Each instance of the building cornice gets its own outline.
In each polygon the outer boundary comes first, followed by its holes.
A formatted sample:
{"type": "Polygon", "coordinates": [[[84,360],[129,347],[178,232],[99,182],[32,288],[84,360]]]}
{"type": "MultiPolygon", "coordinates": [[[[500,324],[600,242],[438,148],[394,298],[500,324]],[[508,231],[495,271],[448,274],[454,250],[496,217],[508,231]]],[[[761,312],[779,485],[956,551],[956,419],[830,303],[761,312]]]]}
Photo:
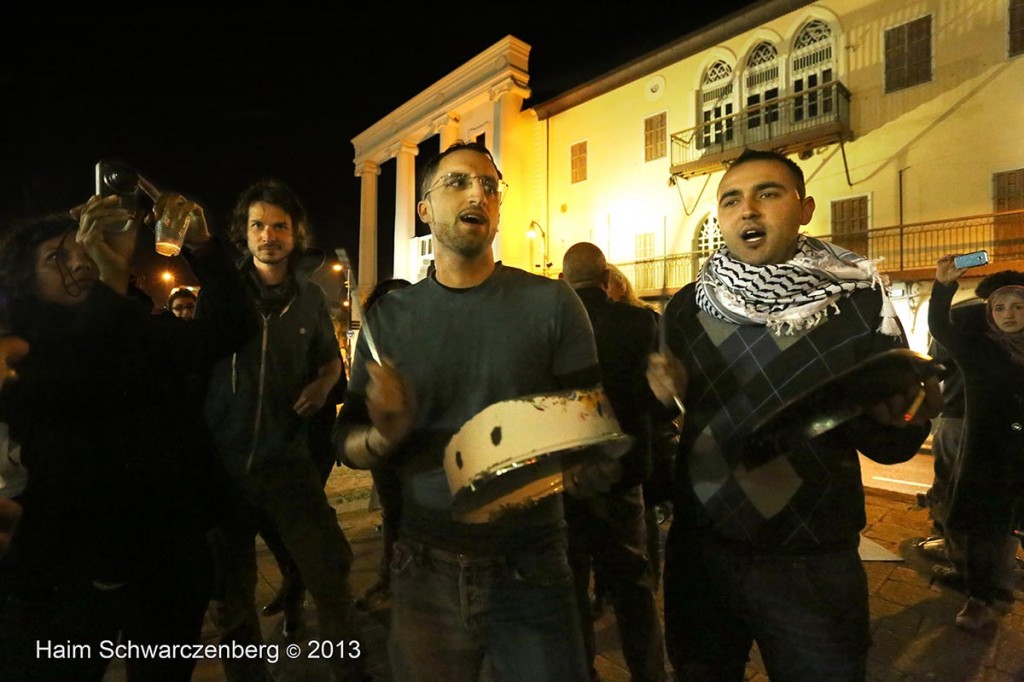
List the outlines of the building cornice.
{"type": "Polygon", "coordinates": [[[355,150],[354,162],[357,166],[365,161],[384,162],[389,158],[389,151],[400,141],[419,141],[436,132],[435,124],[439,121],[459,121],[460,110],[477,101],[492,101],[509,91],[525,98],[529,96],[528,58],[531,46],[510,34],[412,98],[351,140],[355,150]]]}
{"type": "Polygon", "coordinates": [[[707,25],[681,38],[556,97],[530,107],[537,114],[538,120],[543,120],[607,93],[633,81],[646,77],[662,69],[715,46],[745,32],[756,28],[779,17],[813,3],[808,0],[763,0],[761,3],[743,8],[717,21],[707,25]]]}

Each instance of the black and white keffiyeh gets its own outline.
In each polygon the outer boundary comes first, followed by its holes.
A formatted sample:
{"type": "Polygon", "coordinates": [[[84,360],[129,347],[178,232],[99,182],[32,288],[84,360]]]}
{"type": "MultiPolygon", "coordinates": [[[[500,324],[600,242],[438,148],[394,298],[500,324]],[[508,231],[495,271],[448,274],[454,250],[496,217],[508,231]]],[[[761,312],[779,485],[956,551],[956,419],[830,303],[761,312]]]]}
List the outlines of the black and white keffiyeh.
{"type": "Polygon", "coordinates": [[[798,330],[810,330],[826,319],[830,309],[838,313],[837,301],[858,289],[879,288],[882,298],[881,323],[877,331],[890,336],[901,337],[901,332],[888,292],[888,284],[878,272],[875,261],[833,244],[802,234],[798,238],[797,255],[782,264],[750,265],[733,258],[724,245],[702,265],[696,284],[696,301],[700,308],[712,316],[735,324],[748,325],[765,325],[777,335],[792,334],[798,330]]]}

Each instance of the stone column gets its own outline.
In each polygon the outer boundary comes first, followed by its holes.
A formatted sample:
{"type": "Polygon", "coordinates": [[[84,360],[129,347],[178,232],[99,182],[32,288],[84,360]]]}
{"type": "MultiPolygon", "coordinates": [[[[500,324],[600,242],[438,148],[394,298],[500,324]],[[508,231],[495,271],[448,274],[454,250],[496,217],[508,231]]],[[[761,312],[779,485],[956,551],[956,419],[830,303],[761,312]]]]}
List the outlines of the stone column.
{"type": "Polygon", "coordinates": [[[432,128],[439,136],[439,151],[443,152],[445,150],[458,139],[460,134],[459,130],[460,116],[454,112],[449,112],[431,122],[432,128]]]}
{"type": "Polygon", "coordinates": [[[393,147],[391,152],[396,161],[395,217],[394,236],[394,258],[393,277],[415,281],[417,272],[413,265],[414,255],[416,195],[415,158],[418,152],[418,145],[404,140],[393,147]]]}
{"type": "MultiPolygon", "coordinates": [[[[515,149],[515,136],[514,131],[524,99],[530,95],[530,89],[510,78],[489,90],[489,98],[492,103],[492,124],[490,149],[510,186],[526,179],[515,149]]],[[[493,247],[495,259],[502,261],[505,257],[503,245],[509,239],[521,239],[530,218],[524,198],[528,195],[523,186],[510,190],[518,193],[512,201],[507,200],[502,204],[500,230],[493,247]]],[[[513,250],[509,257],[522,257],[513,250]]]]}
{"type": "Polygon", "coordinates": [[[357,166],[355,175],[361,179],[358,268],[358,282],[351,282],[357,286],[360,293],[368,294],[373,288],[377,281],[377,228],[378,178],[380,171],[380,165],[372,161],[365,161],[357,166]]]}

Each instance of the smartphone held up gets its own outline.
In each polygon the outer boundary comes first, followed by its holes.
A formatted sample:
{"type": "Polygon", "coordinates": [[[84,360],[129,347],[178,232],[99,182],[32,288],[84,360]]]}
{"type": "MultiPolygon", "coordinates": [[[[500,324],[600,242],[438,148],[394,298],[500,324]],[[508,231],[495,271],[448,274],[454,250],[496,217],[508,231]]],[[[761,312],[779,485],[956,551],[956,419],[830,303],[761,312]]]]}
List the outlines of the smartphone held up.
{"type": "Polygon", "coordinates": [[[953,262],[954,267],[958,269],[965,269],[985,265],[989,263],[989,256],[987,250],[980,250],[974,252],[958,255],[954,257],[953,262]]]}

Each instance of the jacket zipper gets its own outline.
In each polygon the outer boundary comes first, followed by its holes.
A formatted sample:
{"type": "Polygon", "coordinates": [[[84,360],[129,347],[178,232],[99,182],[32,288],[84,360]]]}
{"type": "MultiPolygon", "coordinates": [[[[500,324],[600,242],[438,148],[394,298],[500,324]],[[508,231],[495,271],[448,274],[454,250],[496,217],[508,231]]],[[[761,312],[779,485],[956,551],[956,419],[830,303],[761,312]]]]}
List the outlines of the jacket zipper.
{"type": "Polygon", "coordinates": [[[245,474],[249,473],[253,462],[257,446],[262,414],[264,387],[266,372],[266,358],[268,345],[269,331],[269,314],[262,314],[263,322],[259,378],[258,382],[257,399],[254,423],[252,443],[250,451],[245,468],[245,474]]]}
{"type": "MultiPolygon", "coordinates": [[[[258,443],[264,398],[265,382],[267,367],[267,356],[269,333],[269,325],[270,313],[261,313],[263,320],[259,377],[258,384],[256,409],[254,422],[252,444],[245,468],[245,474],[249,473],[253,463],[258,443]]],[[[283,317],[295,300],[294,296],[281,312],[278,317],[283,317]]]]}

